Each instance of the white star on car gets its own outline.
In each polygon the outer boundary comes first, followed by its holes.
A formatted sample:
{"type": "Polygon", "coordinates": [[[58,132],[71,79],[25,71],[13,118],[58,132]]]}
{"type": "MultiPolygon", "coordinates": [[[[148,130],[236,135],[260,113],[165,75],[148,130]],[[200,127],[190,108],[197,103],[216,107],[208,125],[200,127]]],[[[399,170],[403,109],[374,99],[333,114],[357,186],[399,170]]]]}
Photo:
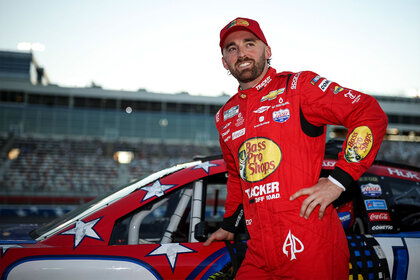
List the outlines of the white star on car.
{"type": "Polygon", "coordinates": [[[4,245],[0,245],[1,251],[1,256],[3,256],[6,252],[8,249],[13,248],[24,248],[21,246],[16,244],[12,244],[8,245],[2,244],[4,245]]]}
{"type": "Polygon", "coordinates": [[[174,271],[175,266],[178,255],[179,254],[189,253],[193,253],[197,252],[178,243],[169,243],[167,244],[162,244],[154,250],[147,255],[148,256],[154,256],[165,255],[169,262],[171,267],[172,271],[174,271]]]}
{"type": "Polygon", "coordinates": [[[98,218],[96,219],[86,223],[82,221],[81,220],[76,222],[75,227],[60,234],[63,235],[74,235],[74,248],[76,248],[83,240],[86,237],[94,239],[103,241],[103,240],[96,232],[93,228],[99,221],[102,218],[98,218]]]}
{"type": "Polygon", "coordinates": [[[146,191],[148,193],[143,197],[142,201],[148,200],[150,198],[154,196],[159,197],[164,195],[166,190],[170,189],[177,185],[162,185],[160,181],[158,180],[157,180],[150,186],[143,187],[142,190],[146,191]]]}
{"type": "Polygon", "coordinates": [[[219,166],[220,165],[210,163],[209,161],[205,162],[204,162],[197,165],[192,168],[193,169],[203,169],[208,175],[209,173],[209,171],[211,167],[219,166]]]}

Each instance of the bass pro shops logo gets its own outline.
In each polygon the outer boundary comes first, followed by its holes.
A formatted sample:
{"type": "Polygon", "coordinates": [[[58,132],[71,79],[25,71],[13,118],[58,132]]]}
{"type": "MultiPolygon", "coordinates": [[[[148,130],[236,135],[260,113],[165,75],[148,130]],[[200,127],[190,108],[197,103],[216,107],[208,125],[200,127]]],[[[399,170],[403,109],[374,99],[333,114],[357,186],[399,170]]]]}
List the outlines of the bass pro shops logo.
{"type": "Polygon", "coordinates": [[[361,126],[354,129],[352,133],[349,135],[345,151],[345,159],[350,163],[354,162],[358,162],[365,158],[371,150],[373,142],[373,138],[372,133],[369,127],[365,126],[361,126]]]}
{"type": "Polygon", "coordinates": [[[239,169],[240,176],[244,181],[251,182],[257,182],[263,180],[275,171],[281,162],[282,157],[282,153],[278,145],[270,139],[257,137],[255,138],[251,138],[242,143],[238,151],[239,169]]]}

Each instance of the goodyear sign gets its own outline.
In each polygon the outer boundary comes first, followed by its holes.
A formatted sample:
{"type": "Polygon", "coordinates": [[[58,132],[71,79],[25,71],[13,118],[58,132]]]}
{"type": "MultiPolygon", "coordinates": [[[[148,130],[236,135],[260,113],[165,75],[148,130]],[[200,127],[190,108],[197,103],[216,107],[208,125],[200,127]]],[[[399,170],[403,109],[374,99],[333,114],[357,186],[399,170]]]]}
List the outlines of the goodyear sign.
{"type": "Polygon", "coordinates": [[[240,175],[242,179],[248,182],[257,182],[264,179],[275,171],[281,162],[282,157],[282,153],[279,146],[275,142],[267,138],[257,137],[255,138],[250,138],[243,142],[238,151],[239,167],[240,175]]]}

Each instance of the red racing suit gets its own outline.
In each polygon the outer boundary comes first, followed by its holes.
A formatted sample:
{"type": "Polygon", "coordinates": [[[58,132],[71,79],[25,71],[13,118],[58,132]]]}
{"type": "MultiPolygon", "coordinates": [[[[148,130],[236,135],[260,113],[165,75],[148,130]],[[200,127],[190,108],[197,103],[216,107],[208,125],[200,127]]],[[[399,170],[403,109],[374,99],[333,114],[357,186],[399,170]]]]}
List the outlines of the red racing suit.
{"type": "Polygon", "coordinates": [[[227,195],[224,218],[222,228],[234,233],[243,212],[250,236],[246,257],[237,275],[237,279],[348,279],[348,268],[349,254],[345,234],[335,210],[330,204],[321,221],[318,217],[318,206],[307,220],[299,216],[301,205],[306,196],[290,201],[289,197],[300,189],[310,187],[316,184],[319,178],[324,155],[327,124],[342,125],[349,129],[343,148],[331,177],[346,187],[359,178],[373,162],[386,130],[387,117],[373,97],[354,90],[342,87],[338,84],[309,71],[294,73],[288,72],[276,73],[276,69],[270,68],[260,83],[250,89],[238,91],[216,114],[216,126],[219,132],[220,144],[228,171],[227,195]]]}

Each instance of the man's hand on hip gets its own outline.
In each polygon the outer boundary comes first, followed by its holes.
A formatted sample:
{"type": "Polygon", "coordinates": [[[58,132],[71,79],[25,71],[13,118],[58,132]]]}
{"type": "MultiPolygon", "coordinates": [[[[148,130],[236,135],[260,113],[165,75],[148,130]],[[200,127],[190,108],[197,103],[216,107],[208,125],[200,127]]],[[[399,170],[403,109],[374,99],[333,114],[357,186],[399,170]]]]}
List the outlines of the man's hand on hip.
{"type": "Polygon", "coordinates": [[[309,196],[303,201],[302,206],[300,212],[300,216],[308,219],[310,215],[317,205],[320,205],[319,214],[319,219],[322,219],[326,209],[332,202],[338,198],[343,191],[342,189],[326,178],[320,178],[317,184],[311,187],[301,189],[291,196],[289,200],[293,200],[299,197],[305,195],[309,196]]]}

